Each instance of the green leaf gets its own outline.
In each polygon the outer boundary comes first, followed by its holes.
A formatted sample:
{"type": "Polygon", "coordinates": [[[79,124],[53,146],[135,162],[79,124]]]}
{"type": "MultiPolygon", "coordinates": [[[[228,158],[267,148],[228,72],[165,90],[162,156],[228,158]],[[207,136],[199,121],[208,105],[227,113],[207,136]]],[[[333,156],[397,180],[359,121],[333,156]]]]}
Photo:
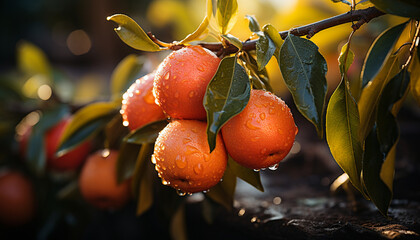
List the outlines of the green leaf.
{"type": "Polygon", "coordinates": [[[182,40],[179,42],[182,44],[198,40],[203,39],[208,33],[208,26],[213,15],[212,10],[213,10],[212,1],[213,0],[207,0],[206,3],[207,4],[206,15],[203,20],[200,24],[198,28],[192,33],[188,35],[182,40]]]}
{"type": "Polygon", "coordinates": [[[249,29],[253,32],[255,33],[260,31],[260,26],[258,22],[255,17],[256,16],[246,15],[245,16],[249,21],[249,29]]]}
{"type": "Polygon", "coordinates": [[[309,40],[297,37],[289,33],[282,46],[280,52],[280,68],[286,84],[293,97],[295,103],[298,109],[302,114],[306,118],[315,125],[319,136],[323,137],[323,116],[325,100],[327,89],[326,75],[327,69],[327,65],[324,57],[320,54],[316,45],[309,40]]]}
{"type": "Polygon", "coordinates": [[[228,163],[229,167],[232,171],[232,173],[243,180],[262,192],[264,192],[264,188],[261,182],[260,173],[261,172],[255,172],[254,170],[244,167],[241,165],[237,163],[230,157],[229,156],[228,163]]]}
{"type": "Polygon", "coordinates": [[[420,2],[417,0],[371,0],[370,2],[374,4],[376,8],[377,8],[382,11],[387,13],[404,17],[413,18],[419,20],[420,18],[420,2]]]}
{"type": "Polygon", "coordinates": [[[210,152],[212,152],[216,145],[216,137],[221,127],[230,119],[241,112],[247,104],[250,96],[250,85],[248,76],[244,68],[238,64],[235,57],[225,57],[221,62],[213,78],[210,82],[207,87],[206,93],[204,97],[203,104],[207,113],[207,133],[210,152]]]}
{"type": "Polygon", "coordinates": [[[153,182],[153,177],[155,176],[155,172],[154,167],[150,160],[153,153],[154,145],[150,143],[142,145],[139,153],[137,159],[136,163],[133,177],[132,182],[132,186],[134,194],[137,198],[137,215],[141,215],[143,213],[151,207],[153,203],[153,191],[154,187],[153,182]]]}
{"type": "Polygon", "coordinates": [[[368,52],[362,69],[361,76],[362,85],[363,89],[371,80],[373,80],[380,70],[383,69],[384,64],[391,54],[395,44],[405,27],[407,22],[398,25],[393,27],[386,30],[380,35],[376,38],[374,42],[371,46],[368,52]]]}
{"type": "Polygon", "coordinates": [[[336,3],[340,2],[348,5],[351,6],[351,3],[346,0],[330,0],[335,3],[336,3]]]}
{"type": "Polygon", "coordinates": [[[141,145],[132,144],[124,142],[122,142],[119,152],[117,162],[117,181],[119,184],[128,179],[132,177],[134,174],[139,152],[141,147],[141,145]]]}
{"type": "Polygon", "coordinates": [[[209,190],[206,194],[209,197],[216,202],[223,206],[228,210],[231,211],[233,206],[234,194],[236,186],[236,177],[233,173],[233,172],[228,165],[223,176],[223,181],[220,182],[209,190]]]}
{"type": "Polygon", "coordinates": [[[142,145],[140,144],[153,143],[154,143],[159,133],[168,123],[166,120],[159,120],[161,121],[156,121],[148,124],[142,127],[131,132],[125,137],[123,141],[129,143],[142,145]]]}
{"type": "Polygon", "coordinates": [[[149,51],[153,52],[163,50],[157,44],[152,41],[144,31],[134,20],[127,16],[122,14],[115,14],[107,18],[108,21],[112,21],[119,25],[118,27],[113,30],[118,34],[118,35],[122,41],[131,47],[143,51],[149,51]]]}
{"type": "Polygon", "coordinates": [[[116,67],[113,72],[111,76],[111,89],[112,97],[114,101],[121,101],[122,94],[126,91],[130,84],[134,81],[136,77],[139,73],[144,63],[142,59],[135,55],[131,54],[126,57],[122,60],[120,62],[116,67]]]}
{"type": "Polygon", "coordinates": [[[413,59],[410,65],[410,86],[411,92],[417,102],[417,103],[420,107],[420,49],[418,46],[417,51],[418,54],[415,56],[413,56],[413,59]]]}
{"type": "Polygon", "coordinates": [[[218,0],[217,3],[216,18],[219,28],[220,34],[224,35],[230,32],[236,22],[237,18],[238,9],[238,5],[236,0],[218,0]]]}
{"type": "Polygon", "coordinates": [[[348,47],[348,43],[346,43],[342,48],[338,59],[339,63],[339,68],[342,76],[343,74],[345,75],[353,62],[354,58],[354,54],[348,47]]]}
{"type": "Polygon", "coordinates": [[[387,217],[387,213],[392,197],[392,191],[388,187],[383,181],[380,176],[380,172],[385,159],[383,154],[380,149],[380,145],[378,141],[377,136],[376,128],[375,126],[367,137],[365,143],[365,150],[363,158],[363,179],[364,183],[367,193],[372,201],[383,215],[387,217]]]}
{"type": "Polygon", "coordinates": [[[242,43],[239,39],[234,36],[230,34],[225,34],[227,35],[221,35],[223,38],[233,45],[238,48],[238,50],[239,52],[242,48],[242,43]]]}
{"type": "Polygon", "coordinates": [[[248,52],[244,52],[244,54],[240,56],[243,63],[246,67],[246,68],[249,72],[252,89],[263,89],[271,92],[272,88],[269,82],[268,72],[267,72],[266,68],[265,68],[260,71],[258,68],[257,62],[255,58],[249,53],[248,52]]]}
{"type": "Polygon", "coordinates": [[[363,90],[359,99],[358,104],[359,113],[360,119],[360,131],[359,135],[362,142],[366,138],[374,124],[376,114],[376,110],[382,90],[389,80],[395,76],[400,70],[399,60],[398,56],[391,55],[385,63],[383,68],[371,82],[363,90]]]}
{"type": "Polygon", "coordinates": [[[265,34],[261,32],[260,32],[256,34],[260,37],[259,38],[256,43],[256,51],[258,70],[261,71],[267,65],[271,58],[274,54],[276,50],[276,46],[272,40],[265,34]]]}
{"type": "Polygon", "coordinates": [[[17,57],[18,65],[21,71],[22,71],[26,74],[31,76],[39,74],[43,75],[49,78],[53,77],[52,76],[52,72],[51,67],[46,55],[40,48],[29,42],[25,41],[21,41],[18,45],[17,50],[17,57]]]}
{"type": "Polygon", "coordinates": [[[404,95],[406,91],[410,81],[410,77],[408,71],[404,69],[390,80],[384,88],[381,95],[379,102],[376,116],[377,132],[381,150],[385,155],[389,152],[396,142],[399,137],[399,131],[397,123],[395,117],[391,111],[395,103],[401,99],[404,95]]]}
{"type": "Polygon", "coordinates": [[[343,170],[349,177],[351,182],[359,191],[363,193],[363,188],[360,180],[360,176],[362,169],[362,159],[363,151],[359,136],[359,125],[360,127],[359,115],[357,105],[348,88],[346,79],[342,77],[342,81],[332,95],[327,108],[326,119],[326,138],[331,152],[335,160],[343,170]]]}
{"type": "Polygon", "coordinates": [[[62,120],[65,116],[69,115],[69,108],[65,105],[60,105],[52,109],[43,113],[39,121],[32,129],[32,131],[28,141],[28,145],[26,153],[26,158],[28,159],[28,163],[29,167],[35,174],[39,176],[43,175],[45,171],[46,161],[46,156],[45,135],[48,130],[62,120]]]}
{"type": "Polygon", "coordinates": [[[71,121],[64,131],[61,137],[57,153],[57,155],[61,155],[67,152],[76,147],[90,137],[95,133],[100,130],[105,126],[107,122],[111,120],[113,116],[117,113],[118,104],[111,102],[98,102],[86,106],[76,112],[73,116],[71,121]]]}
{"type": "Polygon", "coordinates": [[[105,130],[105,138],[104,142],[105,148],[112,149],[119,149],[122,142],[124,136],[126,136],[129,132],[128,128],[123,125],[122,115],[118,114],[112,118],[106,125],[105,130]]]}
{"type": "Polygon", "coordinates": [[[276,28],[270,24],[267,24],[263,26],[263,31],[266,36],[268,35],[268,38],[272,40],[276,47],[276,48],[274,55],[278,60],[280,49],[283,43],[284,42],[276,28]]]}

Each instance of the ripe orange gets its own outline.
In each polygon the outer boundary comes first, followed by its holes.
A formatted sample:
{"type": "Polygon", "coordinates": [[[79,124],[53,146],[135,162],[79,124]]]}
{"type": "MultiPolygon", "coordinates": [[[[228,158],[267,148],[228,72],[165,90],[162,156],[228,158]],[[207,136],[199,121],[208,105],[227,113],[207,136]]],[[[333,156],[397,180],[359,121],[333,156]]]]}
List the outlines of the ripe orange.
{"type": "Polygon", "coordinates": [[[162,183],[171,186],[179,191],[179,193],[193,193],[207,190],[217,184],[223,176],[227,163],[227,155],[220,133],[217,137],[216,142],[216,147],[210,155],[209,147],[207,143],[206,126],[205,122],[194,120],[176,120],[171,122],[160,132],[155,144],[154,153],[151,160],[156,164],[155,168],[162,179],[162,183]]]}
{"type": "Polygon", "coordinates": [[[79,185],[81,193],[85,200],[94,206],[101,209],[116,209],[121,207],[129,200],[130,194],[130,186],[129,179],[120,184],[117,184],[116,167],[118,155],[118,151],[112,150],[101,150],[89,156],[81,171],[79,178],[79,185]]]}
{"type": "Polygon", "coordinates": [[[160,107],[155,103],[155,99],[152,92],[153,88],[153,84],[155,73],[151,73],[136,80],[124,94],[122,103],[121,112],[123,119],[123,123],[128,126],[130,130],[134,130],[154,121],[165,119],[165,115],[160,107]]]}
{"type": "Polygon", "coordinates": [[[235,161],[244,166],[249,168],[256,169],[266,168],[274,165],[278,163],[287,155],[291,148],[298,130],[295,124],[290,110],[283,100],[271,93],[261,90],[252,90],[249,102],[242,112],[227,122],[222,128],[222,135],[228,153],[235,161]]]}
{"type": "Polygon", "coordinates": [[[200,46],[189,46],[173,52],[167,57],[163,61],[159,66],[156,72],[154,83],[153,93],[156,98],[157,103],[171,118],[180,119],[187,119],[202,120],[206,119],[206,112],[203,106],[203,100],[207,86],[217,70],[220,60],[214,53],[200,46]]]}
{"type": "Polygon", "coordinates": [[[91,147],[91,142],[87,141],[78,146],[62,156],[58,157],[55,154],[57,150],[59,141],[67,125],[70,124],[71,118],[67,117],[62,120],[46,132],[45,140],[47,161],[47,166],[55,170],[62,171],[74,170],[80,166],[86,158],[90,151],[91,147]]]}
{"type": "Polygon", "coordinates": [[[34,214],[35,208],[35,199],[33,187],[30,181],[24,176],[20,173],[15,171],[9,170],[3,170],[0,174],[0,222],[6,225],[15,226],[22,225],[29,222],[32,218],[34,214]]]}

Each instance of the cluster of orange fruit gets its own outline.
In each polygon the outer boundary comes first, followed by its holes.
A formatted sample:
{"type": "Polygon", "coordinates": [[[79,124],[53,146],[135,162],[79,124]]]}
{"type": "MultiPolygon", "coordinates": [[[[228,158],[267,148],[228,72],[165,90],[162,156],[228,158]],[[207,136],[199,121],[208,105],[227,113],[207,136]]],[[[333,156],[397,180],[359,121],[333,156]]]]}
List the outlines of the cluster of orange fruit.
{"type": "Polygon", "coordinates": [[[227,165],[228,154],[241,165],[253,169],[276,168],[278,164],[288,153],[293,145],[295,136],[298,131],[290,110],[283,100],[271,93],[263,90],[251,90],[251,94],[248,104],[242,112],[231,119],[224,125],[216,138],[216,148],[210,153],[207,141],[206,124],[206,112],[203,106],[203,100],[207,87],[217,70],[221,60],[212,52],[200,46],[188,46],[173,52],[164,59],[155,72],[138,79],[123,96],[121,113],[123,118],[123,124],[133,130],[137,129],[153,121],[169,118],[169,124],[160,132],[155,144],[152,160],[163,184],[177,189],[179,194],[191,193],[205,191],[217,184],[222,178],[227,165]]]}

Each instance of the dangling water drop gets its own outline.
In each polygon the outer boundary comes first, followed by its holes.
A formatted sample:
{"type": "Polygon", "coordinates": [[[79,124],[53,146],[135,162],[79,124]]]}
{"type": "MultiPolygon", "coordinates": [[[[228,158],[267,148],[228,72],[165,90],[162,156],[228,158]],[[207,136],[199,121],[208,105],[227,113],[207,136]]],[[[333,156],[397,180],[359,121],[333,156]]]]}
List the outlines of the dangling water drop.
{"type": "Polygon", "coordinates": [[[269,167],[269,171],[270,170],[274,171],[278,169],[279,165],[278,163],[275,164],[269,167]]]}
{"type": "Polygon", "coordinates": [[[170,72],[167,72],[164,77],[165,80],[168,80],[170,76],[170,72]]]}
{"type": "Polygon", "coordinates": [[[176,193],[180,196],[185,196],[186,194],[186,192],[185,192],[180,189],[176,189],[176,193]]]}
{"type": "Polygon", "coordinates": [[[156,164],[156,160],[155,155],[152,155],[151,160],[152,163],[155,164],[156,164]]]}
{"type": "Polygon", "coordinates": [[[102,149],[101,155],[103,158],[107,158],[110,154],[110,150],[108,149],[104,149],[103,151],[102,149]]]}
{"type": "Polygon", "coordinates": [[[166,179],[162,179],[162,184],[165,185],[169,185],[170,183],[171,182],[164,180],[166,179]]]}
{"type": "Polygon", "coordinates": [[[260,172],[260,169],[253,169],[254,172],[260,172]]]}

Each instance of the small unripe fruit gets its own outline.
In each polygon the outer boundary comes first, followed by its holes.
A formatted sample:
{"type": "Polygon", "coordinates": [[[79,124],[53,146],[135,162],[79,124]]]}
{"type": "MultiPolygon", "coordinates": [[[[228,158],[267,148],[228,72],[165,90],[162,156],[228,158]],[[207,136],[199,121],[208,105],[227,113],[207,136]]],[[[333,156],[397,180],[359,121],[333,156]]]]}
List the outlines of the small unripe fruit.
{"type": "Polygon", "coordinates": [[[206,112],[203,106],[203,100],[208,83],[210,82],[217,70],[220,60],[214,53],[200,46],[189,46],[173,52],[167,57],[163,61],[159,66],[156,72],[153,91],[157,103],[171,118],[178,119],[189,119],[202,120],[206,119],[206,112]]]}
{"type": "Polygon", "coordinates": [[[151,160],[156,164],[155,168],[162,179],[163,184],[171,186],[176,189],[181,193],[193,193],[207,190],[217,184],[223,176],[227,163],[227,155],[220,133],[216,139],[216,147],[210,155],[206,132],[206,123],[194,120],[177,120],[170,123],[160,132],[155,144],[154,153],[151,160]]]}
{"type": "Polygon", "coordinates": [[[155,75],[154,73],[150,73],[136,80],[124,94],[122,103],[121,112],[123,119],[123,124],[129,127],[130,130],[134,130],[140,128],[149,123],[155,121],[165,119],[165,115],[160,107],[155,103],[155,99],[153,95],[153,83],[155,75]]]}
{"type": "Polygon", "coordinates": [[[280,162],[289,152],[294,142],[295,136],[298,131],[290,110],[283,100],[271,93],[261,90],[252,90],[248,104],[242,112],[227,122],[222,128],[222,135],[228,153],[235,161],[244,166],[253,169],[258,169],[270,167],[280,162]]]}

